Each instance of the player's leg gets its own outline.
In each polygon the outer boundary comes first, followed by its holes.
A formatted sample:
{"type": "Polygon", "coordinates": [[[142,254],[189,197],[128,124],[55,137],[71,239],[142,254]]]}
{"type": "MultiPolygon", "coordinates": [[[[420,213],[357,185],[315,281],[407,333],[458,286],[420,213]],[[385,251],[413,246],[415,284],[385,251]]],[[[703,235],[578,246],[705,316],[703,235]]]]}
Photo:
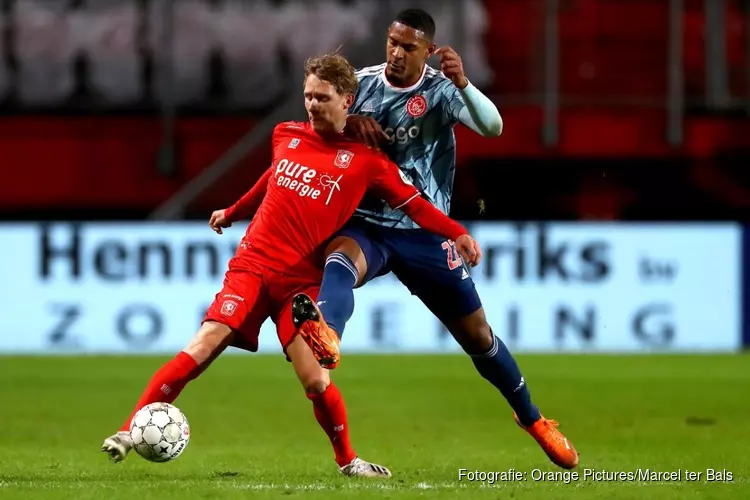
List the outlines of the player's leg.
{"type": "Polygon", "coordinates": [[[325,251],[326,258],[318,303],[328,325],[342,338],[346,323],[350,318],[354,310],[354,298],[353,289],[363,284],[367,276],[368,266],[366,256],[359,241],[351,236],[340,235],[334,238],[325,251]]]}
{"type": "Polygon", "coordinates": [[[172,403],[190,381],[196,378],[228,345],[233,331],[225,325],[214,322],[205,322],[188,345],[173,358],[158,369],[151,378],[131,413],[117,433],[105,439],[101,450],[108,453],[111,459],[116,462],[123,460],[127,455],[132,447],[132,443],[129,430],[131,421],[137,411],[149,404],[157,402],[172,403]]]}
{"type": "Polygon", "coordinates": [[[452,243],[422,231],[404,236],[392,235],[389,244],[392,255],[391,263],[393,272],[431,311],[447,328],[466,353],[470,355],[473,363],[479,374],[499,390],[513,410],[516,421],[536,439],[554,463],[565,468],[575,467],[578,462],[577,453],[552,422],[545,419],[533,403],[528,386],[513,356],[499,337],[495,335],[487,320],[475,287],[466,267],[460,259],[452,243]]]}
{"type": "Polygon", "coordinates": [[[520,420],[525,425],[531,425],[540,418],[539,410],[532,402],[529,389],[516,361],[501,339],[494,333],[487,321],[476,291],[472,285],[471,289],[453,288],[443,290],[457,306],[451,309],[442,299],[437,299],[432,293],[425,290],[420,291],[419,295],[422,300],[446,327],[466,353],[470,355],[473,363],[480,375],[488,381],[501,392],[520,420]],[[465,312],[477,306],[472,312],[465,312]]]}
{"type": "Polygon", "coordinates": [[[440,311],[444,311],[445,303],[441,305],[440,301],[436,301],[429,308],[443,323],[462,347],[471,357],[473,363],[480,375],[500,391],[513,410],[515,422],[536,440],[553,463],[563,468],[572,469],[578,465],[578,454],[574,447],[557,428],[557,423],[544,417],[532,402],[528,386],[513,356],[499,337],[494,334],[486,319],[484,311],[481,307],[472,313],[457,317],[440,315],[440,311]]]}
{"type": "Polygon", "coordinates": [[[351,317],[354,309],[354,288],[362,285],[375,277],[386,273],[387,254],[384,247],[371,237],[363,223],[352,221],[336,235],[326,249],[326,261],[317,304],[304,294],[295,297],[293,307],[293,317],[300,334],[322,366],[331,369],[336,367],[340,358],[339,343],[344,331],[346,323],[351,317]]]}
{"type": "Polygon", "coordinates": [[[525,425],[531,425],[540,418],[539,410],[533,405],[528,387],[515,360],[503,342],[493,331],[487,321],[478,295],[470,276],[462,280],[460,275],[466,268],[457,269],[459,276],[458,280],[454,280],[451,276],[436,269],[430,272],[415,272],[394,259],[394,272],[401,282],[409,288],[447,328],[465,352],[470,355],[473,363],[480,375],[498,389],[525,425]]]}
{"type": "Polygon", "coordinates": [[[108,453],[113,461],[118,462],[124,459],[132,447],[129,431],[130,423],[135,413],[146,405],[157,402],[173,403],[188,383],[198,377],[230,344],[251,350],[257,349],[257,333],[268,314],[267,302],[262,294],[261,278],[248,274],[242,274],[239,279],[225,279],[224,287],[207,311],[204,321],[198,331],[186,347],[154,373],[129,416],[116,434],[106,438],[102,446],[102,451],[108,453]]]}
{"type": "Polygon", "coordinates": [[[338,388],[329,377],[328,371],[321,367],[310,349],[301,337],[296,336],[286,350],[308,399],[312,402],[315,418],[328,437],[334,449],[335,459],[342,474],[349,476],[372,477],[390,477],[392,473],[388,469],[380,465],[368,462],[358,457],[351,445],[349,433],[349,427],[344,399],[338,388]]]}
{"type": "MultiPolygon", "coordinates": [[[[351,445],[349,433],[349,426],[344,399],[337,387],[330,378],[328,371],[321,366],[304,340],[296,333],[291,316],[291,302],[288,302],[274,319],[277,325],[277,333],[286,353],[294,368],[296,374],[302,385],[308,399],[312,402],[315,418],[328,437],[334,449],[335,459],[341,473],[348,476],[375,477],[390,477],[391,473],[387,468],[366,461],[358,457],[351,445]]],[[[306,291],[306,295],[315,299],[318,291],[314,288],[306,291]]]]}

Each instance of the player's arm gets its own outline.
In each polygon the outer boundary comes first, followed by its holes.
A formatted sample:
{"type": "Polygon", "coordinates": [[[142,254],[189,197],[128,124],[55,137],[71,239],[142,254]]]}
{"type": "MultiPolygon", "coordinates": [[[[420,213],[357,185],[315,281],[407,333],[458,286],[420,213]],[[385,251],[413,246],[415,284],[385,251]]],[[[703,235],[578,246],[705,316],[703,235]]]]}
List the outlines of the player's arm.
{"type": "Polygon", "coordinates": [[[441,57],[441,69],[444,75],[453,82],[454,88],[449,89],[446,96],[448,100],[447,111],[450,118],[463,124],[480,135],[487,137],[495,137],[501,135],[503,128],[502,118],[495,104],[486,96],[469,82],[464,73],[460,56],[451,47],[443,47],[434,52],[441,57]]]}
{"type": "Polygon", "coordinates": [[[384,155],[380,155],[378,172],[370,178],[370,187],[374,193],[386,201],[391,208],[401,210],[422,228],[450,240],[454,241],[457,249],[466,263],[475,266],[480,262],[482,253],[478,244],[461,224],[448,217],[421,196],[419,192],[397,166],[389,160],[384,155]]]}
{"type": "Polygon", "coordinates": [[[230,221],[234,222],[248,217],[256,211],[260,205],[266,193],[269,180],[273,172],[273,168],[269,167],[260,178],[247,193],[240,198],[236,203],[226,209],[225,215],[230,221]]]}
{"type": "Polygon", "coordinates": [[[496,137],[502,134],[503,122],[500,114],[493,102],[480,91],[470,83],[463,89],[458,89],[465,106],[458,112],[458,121],[477,133],[485,137],[496,137]]]}
{"type": "Polygon", "coordinates": [[[248,217],[256,211],[265,197],[269,180],[273,172],[273,168],[269,167],[251,189],[246,193],[235,203],[231,206],[225,209],[214,211],[210,217],[209,224],[212,229],[219,234],[222,234],[222,228],[226,228],[231,227],[232,223],[242,219],[248,217]]]}
{"type": "MultiPolygon", "coordinates": [[[[256,212],[260,206],[266,194],[269,181],[273,173],[273,166],[271,166],[264,173],[254,186],[233,205],[229,208],[215,211],[211,216],[209,224],[213,230],[219,234],[222,234],[222,228],[231,227],[232,223],[247,217],[256,212]]],[[[271,138],[274,155],[281,144],[281,142],[289,137],[285,132],[288,128],[298,128],[299,126],[292,122],[281,122],[274,127],[271,138]]]]}

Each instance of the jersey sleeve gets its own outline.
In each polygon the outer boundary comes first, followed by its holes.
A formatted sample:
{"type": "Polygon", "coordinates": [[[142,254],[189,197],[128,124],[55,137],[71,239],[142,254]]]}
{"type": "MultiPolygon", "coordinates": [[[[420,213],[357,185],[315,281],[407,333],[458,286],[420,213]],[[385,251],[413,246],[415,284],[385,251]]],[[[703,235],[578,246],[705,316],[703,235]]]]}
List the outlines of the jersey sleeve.
{"type": "Polygon", "coordinates": [[[462,235],[469,233],[462,225],[454,221],[444,214],[429,202],[421,197],[419,192],[411,182],[395,164],[382,155],[378,159],[380,165],[370,180],[370,187],[373,193],[385,200],[391,208],[401,210],[423,229],[451,240],[455,240],[462,235]]]}
{"type": "Polygon", "coordinates": [[[265,197],[269,180],[272,174],[273,167],[269,167],[260,178],[246,194],[242,196],[239,200],[225,211],[225,217],[230,221],[234,222],[247,217],[256,211],[265,197]]]}
{"type": "Polygon", "coordinates": [[[450,82],[443,87],[442,97],[444,101],[444,105],[443,107],[446,119],[451,123],[458,123],[461,111],[467,106],[458,88],[450,82]]]}
{"type": "Polygon", "coordinates": [[[419,197],[419,192],[409,179],[406,177],[396,164],[390,161],[384,154],[380,153],[373,160],[373,170],[369,179],[368,189],[374,194],[385,201],[392,209],[399,209],[415,198],[419,197]]]}
{"type": "Polygon", "coordinates": [[[433,205],[425,199],[421,197],[417,197],[404,205],[401,210],[423,229],[427,231],[441,236],[447,239],[455,241],[461,236],[469,233],[464,227],[444,214],[433,205]]]}
{"type": "Polygon", "coordinates": [[[246,218],[257,210],[264,198],[267,191],[268,182],[272,174],[277,148],[281,144],[283,131],[287,122],[282,122],[275,126],[272,133],[272,165],[264,173],[261,177],[246,194],[242,196],[239,200],[225,211],[225,217],[229,220],[233,222],[246,218]]]}

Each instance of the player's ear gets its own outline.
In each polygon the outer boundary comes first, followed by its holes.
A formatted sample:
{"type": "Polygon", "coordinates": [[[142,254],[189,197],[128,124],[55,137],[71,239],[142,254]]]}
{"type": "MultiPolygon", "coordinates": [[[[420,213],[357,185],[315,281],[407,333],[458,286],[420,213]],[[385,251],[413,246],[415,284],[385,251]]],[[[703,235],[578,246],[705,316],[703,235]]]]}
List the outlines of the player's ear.
{"type": "Polygon", "coordinates": [[[434,43],[430,43],[428,47],[427,58],[428,58],[432,57],[435,53],[437,49],[437,45],[434,43]]]}
{"type": "Polygon", "coordinates": [[[352,107],[355,101],[355,97],[354,94],[347,94],[344,102],[345,102],[346,109],[348,109],[352,107]]]}

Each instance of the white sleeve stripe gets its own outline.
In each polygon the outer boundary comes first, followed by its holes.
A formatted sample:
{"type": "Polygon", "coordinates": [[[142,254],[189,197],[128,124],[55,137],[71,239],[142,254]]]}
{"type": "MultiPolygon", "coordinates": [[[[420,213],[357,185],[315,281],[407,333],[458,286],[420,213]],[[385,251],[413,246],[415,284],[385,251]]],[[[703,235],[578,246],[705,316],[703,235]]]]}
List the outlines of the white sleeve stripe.
{"type": "Polygon", "coordinates": [[[363,71],[370,70],[374,69],[381,68],[385,67],[387,64],[387,62],[384,62],[377,65],[366,66],[358,69],[358,70],[355,71],[363,71]]]}
{"type": "Polygon", "coordinates": [[[356,71],[355,70],[355,75],[359,76],[363,76],[377,74],[385,68],[385,62],[384,64],[362,68],[356,71]]]}
{"type": "Polygon", "coordinates": [[[420,193],[418,192],[411,197],[407,200],[398,206],[393,208],[395,210],[397,210],[401,208],[419,196],[420,193]]]}
{"type": "Polygon", "coordinates": [[[385,66],[385,64],[381,64],[381,65],[365,67],[354,71],[357,73],[382,70],[385,66]]]}

